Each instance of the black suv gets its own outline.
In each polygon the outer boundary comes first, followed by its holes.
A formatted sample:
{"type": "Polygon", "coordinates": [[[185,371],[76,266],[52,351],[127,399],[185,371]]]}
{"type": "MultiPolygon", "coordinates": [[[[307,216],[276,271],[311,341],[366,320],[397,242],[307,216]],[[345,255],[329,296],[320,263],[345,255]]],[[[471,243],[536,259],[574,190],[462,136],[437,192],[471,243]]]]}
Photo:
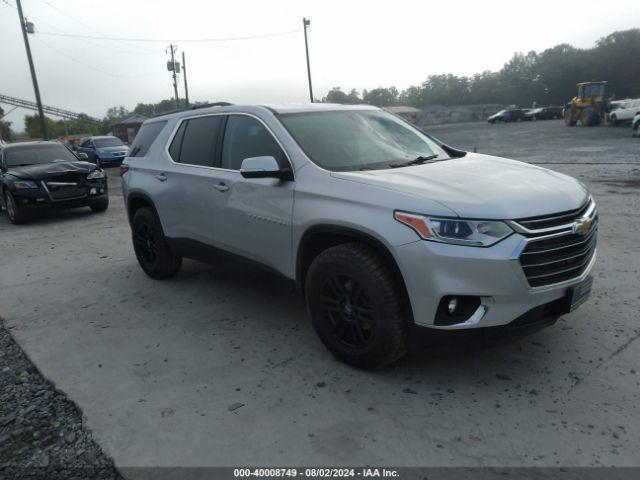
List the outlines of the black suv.
{"type": "Polygon", "coordinates": [[[5,206],[11,223],[18,224],[28,221],[34,211],[52,208],[74,208],[88,206],[95,212],[105,211],[109,205],[107,180],[105,172],[94,164],[82,160],[86,155],[76,155],[61,143],[52,141],[11,144],[0,147],[0,206],[5,206]]]}

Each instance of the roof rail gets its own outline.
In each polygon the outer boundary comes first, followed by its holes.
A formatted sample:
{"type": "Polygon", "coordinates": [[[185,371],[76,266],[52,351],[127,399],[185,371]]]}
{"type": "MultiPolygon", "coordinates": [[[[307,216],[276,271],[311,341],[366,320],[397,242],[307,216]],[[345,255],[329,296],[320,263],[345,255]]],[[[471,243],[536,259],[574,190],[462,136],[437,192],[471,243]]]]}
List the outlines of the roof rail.
{"type": "Polygon", "coordinates": [[[194,110],[204,108],[213,107],[217,107],[230,106],[234,104],[227,102],[215,102],[213,103],[201,104],[189,106],[190,107],[176,109],[164,112],[150,117],[150,119],[156,118],[176,113],[194,110]]]}

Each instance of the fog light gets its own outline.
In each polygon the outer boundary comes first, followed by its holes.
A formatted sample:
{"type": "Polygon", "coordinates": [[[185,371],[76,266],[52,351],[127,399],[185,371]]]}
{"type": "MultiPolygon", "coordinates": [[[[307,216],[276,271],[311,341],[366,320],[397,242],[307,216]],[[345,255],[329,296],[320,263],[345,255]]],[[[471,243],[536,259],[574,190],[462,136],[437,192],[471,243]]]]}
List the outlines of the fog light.
{"type": "Polygon", "coordinates": [[[465,322],[471,317],[481,304],[481,298],[478,296],[456,295],[447,295],[442,297],[438,305],[434,321],[434,325],[439,326],[443,326],[452,325],[465,322]]]}
{"type": "Polygon", "coordinates": [[[458,301],[457,297],[454,297],[449,301],[448,306],[448,310],[449,314],[453,314],[455,311],[458,305],[458,301]]]}
{"type": "Polygon", "coordinates": [[[41,203],[45,201],[45,199],[43,198],[38,198],[37,197],[36,202],[41,203]]]}
{"type": "Polygon", "coordinates": [[[95,195],[97,193],[97,189],[95,188],[91,188],[90,190],[90,194],[93,195],[95,195]]]}

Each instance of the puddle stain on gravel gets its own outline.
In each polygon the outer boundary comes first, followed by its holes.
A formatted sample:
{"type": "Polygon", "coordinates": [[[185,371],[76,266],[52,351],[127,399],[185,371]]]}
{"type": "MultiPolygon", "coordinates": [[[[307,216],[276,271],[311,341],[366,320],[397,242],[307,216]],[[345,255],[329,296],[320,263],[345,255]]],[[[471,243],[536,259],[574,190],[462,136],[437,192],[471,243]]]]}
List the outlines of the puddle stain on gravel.
{"type": "MultiPolygon", "coordinates": [[[[613,187],[624,188],[629,188],[631,189],[640,188],[640,177],[635,179],[601,179],[593,180],[594,183],[602,183],[609,186],[613,187]]],[[[614,193],[619,193],[618,191],[614,193]]]]}

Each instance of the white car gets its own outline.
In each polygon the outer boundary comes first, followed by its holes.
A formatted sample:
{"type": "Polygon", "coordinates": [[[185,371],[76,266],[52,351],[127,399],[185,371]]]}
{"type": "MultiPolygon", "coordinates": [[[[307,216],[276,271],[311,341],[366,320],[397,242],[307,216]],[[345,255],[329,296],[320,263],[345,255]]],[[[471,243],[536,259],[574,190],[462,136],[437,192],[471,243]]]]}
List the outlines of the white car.
{"type": "Polygon", "coordinates": [[[633,119],[631,124],[632,132],[632,136],[636,137],[640,137],[640,113],[638,113],[633,119]]]}
{"type": "Polygon", "coordinates": [[[611,125],[616,125],[623,122],[630,122],[636,115],[640,113],[640,99],[630,100],[625,100],[620,102],[620,106],[611,111],[609,115],[609,120],[611,125]]]}

